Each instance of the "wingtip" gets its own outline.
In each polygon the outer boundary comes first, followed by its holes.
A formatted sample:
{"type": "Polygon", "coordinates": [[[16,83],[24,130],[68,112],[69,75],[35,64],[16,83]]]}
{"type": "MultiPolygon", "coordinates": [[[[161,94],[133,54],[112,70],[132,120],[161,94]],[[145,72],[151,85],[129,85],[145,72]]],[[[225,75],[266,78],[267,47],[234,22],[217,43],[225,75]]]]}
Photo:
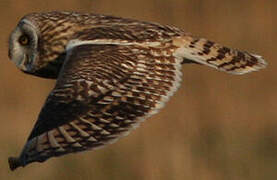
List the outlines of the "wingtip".
{"type": "Polygon", "coordinates": [[[252,54],[256,59],[257,57],[258,63],[257,64],[259,67],[259,69],[263,69],[267,67],[268,64],[262,56],[254,54],[252,54]]]}
{"type": "Polygon", "coordinates": [[[249,70],[244,73],[247,73],[253,71],[258,71],[262,69],[265,69],[266,68],[268,64],[262,56],[254,54],[251,54],[252,56],[256,58],[257,61],[256,62],[253,66],[249,68],[249,70]]]}
{"type": "Polygon", "coordinates": [[[15,157],[9,157],[8,160],[9,166],[11,171],[13,171],[17,168],[21,166],[21,164],[19,158],[15,157]]]}
{"type": "Polygon", "coordinates": [[[250,61],[252,61],[253,65],[252,63],[251,66],[246,66],[245,68],[241,69],[237,69],[234,71],[226,71],[229,73],[237,75],[241,75],[252,72],[258,71],[262,69],[265,69],[266,68],[268,64],[262,56],[255,54],[247,54],[251,56],[249,57],[254,57],[254,61],[253,62],[251,58],[250,61]]]}

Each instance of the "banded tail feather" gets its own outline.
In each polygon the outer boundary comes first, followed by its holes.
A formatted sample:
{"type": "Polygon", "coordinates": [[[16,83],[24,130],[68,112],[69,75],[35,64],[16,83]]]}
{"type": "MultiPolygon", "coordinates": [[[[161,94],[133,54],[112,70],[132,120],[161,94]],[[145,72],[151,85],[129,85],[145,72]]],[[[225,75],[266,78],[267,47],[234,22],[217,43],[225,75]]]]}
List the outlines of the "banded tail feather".
{"type": "Polygon", "coordinates": [[[228,73],[241,75],[252,71],[256,71],[265,68],[267,64],[265,60],[261,56],[254,54],[249,53],[245,51],[241,51],[234,49],[229,48],[208,40],[203,38],[196,38],[189,35],[185,36],[178,37],[173,40],[174,45],[180,48],[176,49],[175,55],[184,59],[184,63],[190,62],[188,63],[194,62],[200,64],[206,65],[228,73]]]}

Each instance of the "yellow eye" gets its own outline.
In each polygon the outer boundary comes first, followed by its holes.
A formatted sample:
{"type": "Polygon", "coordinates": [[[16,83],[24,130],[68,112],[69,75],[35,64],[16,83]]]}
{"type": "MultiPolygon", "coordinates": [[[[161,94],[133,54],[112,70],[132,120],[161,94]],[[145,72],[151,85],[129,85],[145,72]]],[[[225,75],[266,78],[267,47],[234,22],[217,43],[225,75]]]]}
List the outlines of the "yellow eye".
{"type": "Polygon", "coordinates": [[[18,38],[20,39],[18,40],[21,45],[25,46],[29,44],[29,37],[26,35],[22,35],[18,38]]]}

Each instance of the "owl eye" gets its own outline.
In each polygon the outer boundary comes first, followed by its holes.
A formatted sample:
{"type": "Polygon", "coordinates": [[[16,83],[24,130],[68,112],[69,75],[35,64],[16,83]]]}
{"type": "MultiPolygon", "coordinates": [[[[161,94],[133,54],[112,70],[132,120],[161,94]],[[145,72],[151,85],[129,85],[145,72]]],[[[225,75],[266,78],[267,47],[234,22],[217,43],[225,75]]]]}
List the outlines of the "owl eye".
{"type": "Polygon", "coordinates": [[[18,40],[20,44],[24,46],[28,45],[30,41],[28,36],[26,35],[21,35],[18,40]]]}

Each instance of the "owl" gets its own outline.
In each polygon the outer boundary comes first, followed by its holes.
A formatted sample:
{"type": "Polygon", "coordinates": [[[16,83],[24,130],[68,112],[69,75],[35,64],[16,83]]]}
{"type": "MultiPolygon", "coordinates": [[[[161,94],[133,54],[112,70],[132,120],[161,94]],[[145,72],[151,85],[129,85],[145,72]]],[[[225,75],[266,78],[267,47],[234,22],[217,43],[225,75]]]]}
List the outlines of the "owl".
{"type": "Polygon", "coordinates": [[[21,153],[18,157],[9,157],[10,170],[14,170],[18,167],[23,167],[33,162],[43,162],[50,158],[99,148],[112,143],[125,136],[147,118],[159,111],[179,87],[182,75],[181,71],[182,65],[190,63],[205,65],[227,73],[236,74],[243,74],[261,69],[266,67],[266,63],[261,56],[229,48],[203,38],[199,38],[191,35],[178,28],[147,22],[111,16],[90,13],[64,12],[53,11],[55,12],[32,13],[23,17],[10,35],[9,44],[9,56],[19,69],[25,73],[45,78],[57,79],[56,84],[46,100],[44,105],[21,153]]]}

